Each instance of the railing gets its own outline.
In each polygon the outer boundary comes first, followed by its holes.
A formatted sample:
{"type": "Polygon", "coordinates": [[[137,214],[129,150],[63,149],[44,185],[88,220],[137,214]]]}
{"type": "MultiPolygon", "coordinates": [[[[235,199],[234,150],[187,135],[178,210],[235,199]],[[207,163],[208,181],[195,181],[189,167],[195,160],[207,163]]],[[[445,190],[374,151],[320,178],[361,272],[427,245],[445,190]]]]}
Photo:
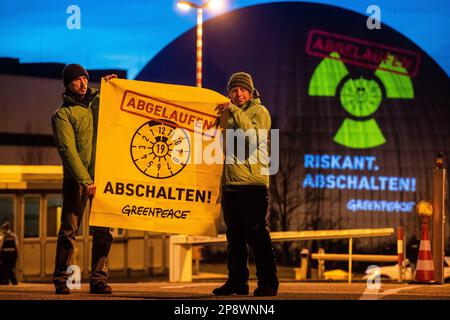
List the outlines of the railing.
{"type": "MultiPolygon", "coordinates": [[[[227,243],[225,234],[221,234],[217,237],[174,235],[170,237],[169,244],[169,282],[192,282],[192,245],[222,245],[227,243]]],[[[353,238],[359,238],[370,237],[391,236],[395,233],[393,228],[381,228],[379,229],[357,229],[335,230],[299,231],[271,232],[270,235],[273,242],[286,241],[300,241],[313,240],[336,239],[349,239],[349,251],[348,255],[349,265],[349,282],[351,282],[351,268],[353,257],[353,238]]]]}

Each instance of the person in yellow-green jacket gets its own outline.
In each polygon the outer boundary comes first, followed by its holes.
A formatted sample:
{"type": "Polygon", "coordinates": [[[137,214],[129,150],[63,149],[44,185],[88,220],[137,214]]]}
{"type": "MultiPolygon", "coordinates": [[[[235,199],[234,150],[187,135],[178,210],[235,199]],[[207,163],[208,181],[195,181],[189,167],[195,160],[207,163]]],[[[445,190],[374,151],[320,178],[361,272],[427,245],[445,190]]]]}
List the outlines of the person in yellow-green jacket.
{"type": "MultiPolygon", "coordinates": [[[[94,180],[94,171],[97,127],[99,104],[99,91],[88,87],[89,74],[80,64],[68,64],[63,70],[63,81],[66,89],[62,96],[62,103],[52,117],[51,122],[56,146],[62,160],[64,173],[62,190],[63,198],[63,204],[60,228],[58,234],[53,280],[56,294],[69,294],[70,290],[67,284],[68,270],[74,250],[75,237],[79,229],[86,206],[95,195],[96,187],[94,180]]],[[[90,279],[90,294],[112,294],[112,289],[107,283],[107,259],[112,242],[112,236],[109,227],[93,227],[92,261],[90,279]]],[[[107,81],[118,77],[114,74],[102,78],[107,81]]]]}
{"type": "Polygon", "coordinates": [[[226,233],[228,245],[227,256],[228,279],[223,286],[213,290],[213,295],[247,295],[249,291],[248,281],[249,277],[249,271],[247,266],[248,254],[248,244],[254,251],[258,286],[254,292],[254,296],[273,296],[277,295],[279,283],[277,273],[274,253],[270,236],[265,220],[268,206],[269,173],[268,166],[268,135],[271,125],[271,118],[269,112],[261,103],[258,92],[254,87],[253,80],[249,73],[239,72],[232,75],[228,83],[228,93],[231,103],[220,105],[219,110],[222,114],[227,113],[228,118],[225,148],[226,159],[225,166],[225,182],[222,189],[222,202],[223,214],[227,229],[226,233]],[[239,138],[245,147],[245,152],[239,153],[239,138]],[[232,138],[234,143],[230,143],[232,138]]]}

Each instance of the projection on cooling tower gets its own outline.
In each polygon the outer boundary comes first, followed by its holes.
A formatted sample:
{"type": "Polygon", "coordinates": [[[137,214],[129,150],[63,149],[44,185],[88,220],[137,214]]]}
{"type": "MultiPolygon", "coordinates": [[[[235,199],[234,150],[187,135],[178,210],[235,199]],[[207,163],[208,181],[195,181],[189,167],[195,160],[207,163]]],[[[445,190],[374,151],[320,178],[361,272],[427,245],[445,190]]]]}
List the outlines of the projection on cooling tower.
{"type": "MultiPolygon", "coordinates": [[[[312,74],[308,89],[308,95],[312,97],[328,97],[337,101],[347,114],[333,138],[334,143],[350,149],[361,150],[358,155],[304,154],[304,169],[336,170],[341,174],[318,174],[306,173],[302,184],[302,188],[319,188],[349,190],[396,192],[404,192],[408,193],[416,191],[416,177],[392,176],[380,175],[376,156],[364,155],[366,150],[384,145],[386,138],[373,115],[383,104],[383,99],[414,99],[414,89],[410,75],[416,75],[420,57],[417,53],[377,44],[362,40],[318,30],[310,30],[306,49],[307,54],[323,58],[312,74]],[[362,75],[360,71],[352,74],[346,64],[368,69],[374,72],[362,75]],[[353,174],[359,171],[368,171],[369,175],[353,174]]],[[[415,201],[390,201],[353,198],[347,202],[347,211],[369,211],[412,212],[415,201]]]]}
{"type": "MultiPolygon", "coordinates": [[[[285,2],[258,5],[237,10],[208,20],[204,26],[204,87],[224,93],[229,76],[238,70],[251,73],[264,105],[268,108],[272,116],[272,128],[280,128],[280,172],[271,179],[271,211],[284,205],[294,221],[301,221],[294,228],[312,227],[303,223],[313,214],[318,215],[316,228],[393,226],[402,223],[410,236],[415,233],[417,220],[414,210],[415,203],[422,199],[432,199],[432,169],[436,152],[444,152],[450,158],[450,78],[429,55],[412,41],[382,22],[380,30],[369,30],[366,25],[367,16],[333,6],[300,2],[285,2]]],[[[191,29],[167,46],[142,70],[136,79],[191,85],[195,83],[195,29],[191,29]]]]}

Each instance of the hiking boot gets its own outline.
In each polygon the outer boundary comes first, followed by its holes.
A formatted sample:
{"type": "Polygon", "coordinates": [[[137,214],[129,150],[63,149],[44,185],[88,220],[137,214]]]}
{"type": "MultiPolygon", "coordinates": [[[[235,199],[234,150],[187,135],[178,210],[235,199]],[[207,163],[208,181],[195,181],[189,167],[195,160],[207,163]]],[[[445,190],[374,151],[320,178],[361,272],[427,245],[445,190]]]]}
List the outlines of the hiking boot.
{"type": "Polygon", "coordinates": [[[112,294],[112,288],[104,282],[100,282],[96,284],[90,284],[90,294],[112,294]]]}
{"type": "Polygon", "coordinates": [[[268,285],[260,285],[255,289],[254,294],[254,296],[261,296],[259,297],[266,296],[276,296],[278,291],[278,285],[272,285],[274,286],[268,285]]]}
{"type": "Polygon", "coordinates": [[[65,285],[55,285],[55,294],[70,294],[70,289],[65,285]]]}
{"type": "Polygon", "coordinates": [[[234,284],[228,281],[223,285],[213,290],[212,292],[214,295],[218,295],[225,296],[236,294],[237,295],[248,295],[249,293],[249,288],[248,284],[234,284]]]}

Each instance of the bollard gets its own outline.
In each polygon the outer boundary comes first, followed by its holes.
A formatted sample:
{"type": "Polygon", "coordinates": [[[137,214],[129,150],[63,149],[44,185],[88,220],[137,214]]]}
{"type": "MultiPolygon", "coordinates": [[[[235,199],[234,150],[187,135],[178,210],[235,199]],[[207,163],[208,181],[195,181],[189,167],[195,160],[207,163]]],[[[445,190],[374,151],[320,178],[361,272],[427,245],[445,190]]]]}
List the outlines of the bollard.
{"type": "Polygon", "coordinates": [[[398,271],[399,273],[398,282],[403,282],[404,269],[404,265],[405,249],[404,251],[405,245],[405,241],[404,228],[402,227],[398,227],[397,232],[397,244],[398,264],[398,271]]]}
{"type": "Polygon", "coordinates": [[[310,255],[309,249],[305,248],[301,250],[300,255],[301,260],[300,271],[300,280],[304,280],[308,278],[309,259],[310,255]]]}
{"type": "MultiPolygon", "coordinates": [[[[318,260],[318,279],[321,280],[324,278],[325,266],[325,261],[323,260],[318,260]]],[[[324,254],[325,252],[326,251],[322,248],[319,248],[318,253],[320,254],[324,254]]]]}
{"type": "Polygon", "coordinates": [[[200,266],[200,262],[202,259],[202,251],[203,246],[193,246],[192,248],[193,266],[192,270],[194,275],[195,275],[199,274],[200,266]]]}

